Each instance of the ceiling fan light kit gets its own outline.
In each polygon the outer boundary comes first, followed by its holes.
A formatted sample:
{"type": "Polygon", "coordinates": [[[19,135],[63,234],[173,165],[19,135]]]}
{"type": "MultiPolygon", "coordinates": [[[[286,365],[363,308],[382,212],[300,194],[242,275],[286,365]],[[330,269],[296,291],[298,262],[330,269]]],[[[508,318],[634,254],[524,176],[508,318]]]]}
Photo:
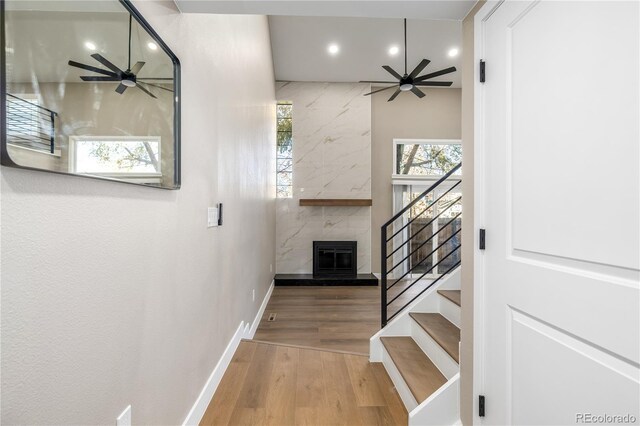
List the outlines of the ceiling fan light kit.
{"type": "Polygon", "coordinates": [[[425,81],[430,79],[457,71],[455,67],[451,67],[421,76],[419,75],[426,67],[431,62],[427,59],[423,59],[410,73],[407,73],[407,20],[404,18],[404,74],[401,75],[388,65],[384,65],[381,67],[399,81],[360,81],[361,83],[384,84],[394,84],[390,86],[372,91],[363,96],[367,96],[393,88],[397,88],[388,100],[389,102],[394,100],[401,92],[405,92],[412,91],[418,98],[423,98],[426,94],[417,86],[426,87],[448,87],[454,84],[450,81],[425,81]]]}
{"type": "MultiPolygon", "coordinates": [[[[145,63],[141,61],[136,62],[132,68],[131,63],[131,47],[132,25],[132,17],[130,13],[129,18],[128,49],[128,67],[126,71],[123,71],[101,55],[96,52],[90,56],[100,63],[108,69],[104,69],[84,64],[71,60],[68,61],[68,65],[96,73],[102,76],[80,76],[81,80],[91,82],[118,82],[120,83],[115,90],[118,94],[123,94],[127,88],[137,87],[149,96],[157,100],[157,98],[146,86],[150,86],[167,91],[172,92],[172,90],[162,86],[146,82],[143,84],[137,76],[145,63]]],[[[161,79],[149,78],[143,80],[172,80],[170,79],[161,79]]]]}

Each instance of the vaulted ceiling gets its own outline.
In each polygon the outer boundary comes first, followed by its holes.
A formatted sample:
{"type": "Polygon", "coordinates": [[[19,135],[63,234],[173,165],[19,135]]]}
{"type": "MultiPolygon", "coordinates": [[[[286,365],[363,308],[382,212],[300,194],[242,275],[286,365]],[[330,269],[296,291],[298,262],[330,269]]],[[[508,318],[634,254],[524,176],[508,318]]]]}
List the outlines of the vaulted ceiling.
{"type": "MultiPolygon", "coordinates": [[[[314,81],[351,82],[363,80],[393,80],[392,76],[382,69],[382,65],[389,65],[401,74],[404,72],[403,31],[403,20],[399,18],[392,19],[370,18],[320,17],[269,16],[269,22],[276,79],[291,81],[314,81]],[[340,49],[335,55],[327,50],[332,43],[340,49]],[[388,52],[394,46],[400,49],[394,56],[388,52]]],[[[428,73],[452,66],[460,69],[461,21],[447,20],[427,20],[409,19],[407,24],[408,58],[408,73],[424,58],[432,61],[422,73],[428,73]],[[458,56],[449,56],[451,49],[458,49],[458,56]]],[[[434,79],[434,81],[454,81],[453,87],[460,87],[460,71],[434,79]]]]}
{"type": "MultiPolygon", "coordinates": [[[[460,70],[460,55],[451,58],[448,54],[451,49],[461,49],[461,21],[475,4],[475,0],[435,0],[431,1],[377,0],[326,1],[320,0],[276,1],[268,0],[174,0],[183,13],[258,14],[269,15],[269,20],[276,79],[295,81],[331,81],[388,80],[391,76],[380,67],[388,64],[402,73],[404,71],[402,46],[403,42],[402,18],[408,18],[408,68],[412,70],[424,57],[432,61],[424,72],[431,72],[454,65],[460,70]],[[339,53],[330,55],[327,50],[330,44],[338,45],[339,53]],[[394,57],[388,53],[391,46],[399,46],[399,51],[394,57]]],[[[460,72],[435,79],[442,81],[454,81],[454,87],[460,87],[460,72]]]]}

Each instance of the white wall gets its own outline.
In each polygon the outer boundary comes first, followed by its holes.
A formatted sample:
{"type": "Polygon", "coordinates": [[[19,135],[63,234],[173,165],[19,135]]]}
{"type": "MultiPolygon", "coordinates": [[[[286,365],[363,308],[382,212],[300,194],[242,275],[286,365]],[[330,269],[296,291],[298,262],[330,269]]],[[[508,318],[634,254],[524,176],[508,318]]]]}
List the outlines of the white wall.
{"type": "Polygon", "coordinates": [[[277,244],[276,249],[278,273],[312,273],[312,241],[317,240],[349,240],[358,242],[358,273],[371,273],[371,207],[299,207],[299,198],[347,198],[366,199],[371,198],[371,98],[362,96],[370,90],[369,84],[351,83],[279,83],[277,91],[278,100],[293,102],[293,198],[277,200],[277,244]]]}
{"type": "Polygon", "coordinates": [[[1,168],[2,424],[112,424],[126,405],[133,404],[133,424],[176,424],[183,421],[240,321],[251,321],[272,279],[270,264],[274,264],[275,228],[275,120],[273,71],[266,17],[252,16],[179,15],[171,2],[137,1],[136,5],[182,61],[182,190],[168,191],[23,170],[1,168]],[[206,229],[206,207],[224,201],[225,219],[223,228],[206,229]],[[251,301],[251,289],[256,288],[256,302],[251,301]]]}

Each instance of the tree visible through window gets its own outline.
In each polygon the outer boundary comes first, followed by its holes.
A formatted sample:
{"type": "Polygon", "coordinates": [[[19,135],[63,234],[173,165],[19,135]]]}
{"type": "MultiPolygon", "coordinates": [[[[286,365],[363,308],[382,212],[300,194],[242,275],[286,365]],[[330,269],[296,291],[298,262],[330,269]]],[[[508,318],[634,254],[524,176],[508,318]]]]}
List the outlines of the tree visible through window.
{"type": "MultiPolygon", "coordinates": [[[[396,144],[396,158],[395,173],[401,175],[441,176],[445,174],[458,164],[462,159],[462,147],[460,143],[452,144],[396,144]]],[[[460,174],[459,170],[456,174],[460,174]]]]}
{"type": "Polygon", "coordinates": [[[72,169],[75,173],[104,174],[106,175],[117,174],[161,175],[160,138],[148,137],[144,138],[130,137],[114,137],[110,138],[92,137],[76,137],[71,145],[73,158],[72,169]]]}
{"type": "Polygon", "coordinates": [[[278,102],[277,107],[277,179],[276,183],[277,187],[277,198],[291,198],[292,196],[292,110],[292,106],[291,102],[278,102]]]}

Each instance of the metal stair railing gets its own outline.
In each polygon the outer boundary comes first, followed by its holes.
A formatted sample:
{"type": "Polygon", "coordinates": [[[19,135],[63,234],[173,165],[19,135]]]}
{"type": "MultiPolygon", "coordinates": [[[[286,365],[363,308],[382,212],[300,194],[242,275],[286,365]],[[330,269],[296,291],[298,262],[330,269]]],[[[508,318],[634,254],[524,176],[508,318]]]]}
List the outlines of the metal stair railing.
{"type": "Polygon", "coordinates": [[[461,245],[460,238],[461,228],[454,231],[454,226],[463,213],[452,210],[454,206],[460,205],[462,198],[461,195],[441,206],[437,204],[461,183],[462,179],[458,180],[436,199],[427,203],[427,207],[408,220],[396,230],[390,229],[397,220],[404,218],[406,213],[419,203],[427,200],[430,194],[434,194],[443,184],[451,182],[451,178],[461,167],[463,163],[459,163],[447,173],[398,212],[381,227],[381,322],[383,327],[417,298],[460,265],[460,253],[461,245]],[[414,240],[426,229],[430,226],[433,231],[433,226],[447,212],[452,217],[415,248],[409,247],[409,254],[396,263],[389,267],[389,260],[401,249],[414,240]],[[438,237],[437,246],[428,254],[414,263],[389,286],[389,275],[397,268],[415,255],[423,247],[438,237]],[[396,308],[389,312],[391,305],[410,289],[414,288],[426,275],[436,270],[436,278],[412,297],[398,309],[396,308]],[[402,282],[405,277],[409,276],[409,282],[417,268],[426,266],[429,268],[396,294],[389,300],[389,290],[402,282]],[[435,209],[440,210],[415,232],[411,233],[411,225],[419,218],[429,211],[433,213],[435,209]],[[455,254],[453,264],[444,272],[438,275],[438,266],[455,254]],[[438,238],[445,229],[451,229],[451,234],[441,243],[438,238]],[[390,242],[395,243],[389,254],[388,246],[390,242]],[[402,239],[402,234],[406,229],[408,237],[402,239]],[[431,266],[425,264],[431,258],[431,266]],[[398,236],[401,237],[398,243],[398,236]]]}

